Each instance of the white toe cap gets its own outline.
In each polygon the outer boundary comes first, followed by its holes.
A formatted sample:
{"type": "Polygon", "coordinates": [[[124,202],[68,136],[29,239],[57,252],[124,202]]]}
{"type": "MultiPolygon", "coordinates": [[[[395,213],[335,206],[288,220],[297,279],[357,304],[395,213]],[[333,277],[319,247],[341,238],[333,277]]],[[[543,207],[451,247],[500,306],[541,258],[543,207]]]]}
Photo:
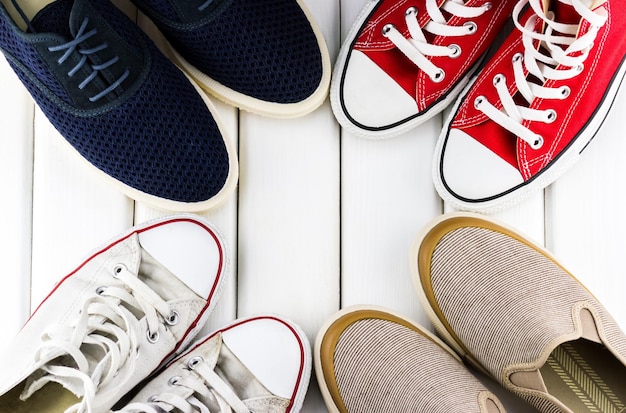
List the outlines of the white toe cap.
{"type": "Polygon", "coordinates": [[[466,133],[458,129],[452,129],[448,132],[448,136],[443,154],[439,157],[437,165],[443,186],[453,197],[462,201],[477,201],[493,199],[504,194],[524,182],[523,178],[517,169],[466,133]]]}
{"type": "Polygon", "coordinates": [[[352,119],[352,121],[369,128],[386,128],[417,114],[417,106],[414,97],[410,95],[386,73],[362,52],[354,50],[351,55],[344,76],[342,90],[342,99],[341,103],[346,116],[352,119]]]}
{"type": "Polygon", "coordinates": [[[245,322],[223,332],[222,337],[225,344],[235,355],[268,390],[278,396],[288,399],[292,398],[297,387],[307,385],[304,381],[305,371],[310,364],[310,355],[305,337],[293,326],[276,318],[264,316],[250,319],[245,322]]]}
{"type": "Polygon", "coordinates": [[[142,247],[154,258],[196,293],[205,299],[209,298],[214,291],[218,278],[222,276],[225,264],[224,245],[214,230],[209,227],[207,223],[193,216],[184,214],[166,220],[161,224],[152,226],[139,233],[139,240],[142,247]]]}

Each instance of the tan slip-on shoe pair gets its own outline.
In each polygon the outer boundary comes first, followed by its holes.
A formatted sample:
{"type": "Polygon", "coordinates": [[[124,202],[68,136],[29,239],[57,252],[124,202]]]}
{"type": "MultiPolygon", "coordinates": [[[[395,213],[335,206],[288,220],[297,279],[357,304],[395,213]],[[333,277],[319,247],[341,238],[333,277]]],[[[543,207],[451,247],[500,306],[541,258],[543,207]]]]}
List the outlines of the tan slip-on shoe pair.
{"type": "MultiPolygon", "coordinates": [[[[426,226],[416,239],[411,252],[411,266],[419,297],[438,334],[466,362],[485,373],[543,413],[622,413],[626,411],[626,337],[615,321],[593,295],[547,251],[504,225],[478,214],[459,213],[442,216],[426,226]]],[[[433,413],[444,412],[483,412],[495,408],[505,411],[494,396],[487,398],[491,404],[479,405],[487,393],[450,353],[419,326],[388,313],[352,309],[330,321],[317,337],[315,363],[321,388],[331,412],[413,411],[433,413]]]]}

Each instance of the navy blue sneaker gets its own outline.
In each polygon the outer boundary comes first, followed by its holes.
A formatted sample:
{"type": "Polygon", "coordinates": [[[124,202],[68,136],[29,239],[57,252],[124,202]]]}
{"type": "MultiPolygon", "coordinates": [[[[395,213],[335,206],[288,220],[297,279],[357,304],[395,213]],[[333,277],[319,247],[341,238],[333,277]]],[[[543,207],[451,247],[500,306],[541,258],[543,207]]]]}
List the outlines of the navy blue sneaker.
{"type": "Polygon", "coordinates": [[[198,84],[210,93],[230,104],[245,110],[273,117],[285,118],[301,116],[314,110],[324,101],[328,92],[330,76],[330,58],[324,38],[309,12],[300,0],[132,0],[156,25],[169,43],[175,62],[196,80],[198,84]]]}
{"type": "Polygon", "coordinates": [[[235,189],[238,173],[236,155],[225,139],[211,103],[195,84],[162,54],[147,36],[129,19],[107,0],[55,0],[38,10],[31,0],[0,0],[0,48],[10,64],[51,123],[77,152],[128,196],[161,209],[195,211],[207,210],[221,203],[235,189]]]}

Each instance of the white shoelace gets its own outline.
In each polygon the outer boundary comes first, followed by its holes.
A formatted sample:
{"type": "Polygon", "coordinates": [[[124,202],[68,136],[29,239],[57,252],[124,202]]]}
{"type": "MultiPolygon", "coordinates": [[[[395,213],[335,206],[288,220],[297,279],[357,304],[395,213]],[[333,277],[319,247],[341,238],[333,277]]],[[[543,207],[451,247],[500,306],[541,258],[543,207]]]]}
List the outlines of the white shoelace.
{"type": "Polygon", "coordinates": [[[528,107],[535,98],[563,100],[569,96],[571,90],[566,86],[555,88],[542,86],[549,80],[563,80],[572,78],[580,74],[584,69],[584,63],[593,45],[599,29],[605,24],[608,16],[595,13],[579,0],[556,0],[562,3],[573,6],[581,17],[589,22],[590,28],[585,34],[576,39],[579,24],[564,24],[555,22],[553,13],[544,14],[540,0],[523,0],[518,2],[513,11],[513,20],[517,29],[523,33],[524,54],[519,53],[514,56],[512,61],[514,73],[515,88],[524,99],[528,105],[518,105],[510,93],[506,77],[501,74],[495,75],[493,82],[503,107],[502,111],[481,95],[474,100],[474,106],[499,125],[525,141],[534,149],[540,149],[544,142],[543,137],[535,133],[522,124],[525,120],[553,123],[558,115],[554,109],[537,110],[528,107]],[[520,14],[528,2],[535,13],[523,27],[519,21],[520,14]],[[533,31],[539,18],[545,26],[544,34],[533,31]],[[539,40],[541,47],[536,48],[532,42],[539,40]],[[534,81],[525,74],[525,70],[535,77],[534,81]]]}
{"type": "Polygon", "coordinates": [[[191,397],[185,398],[173,393],[164,393],[152,396],[148,403],[131,403],[118,413],[161,413],[165,411],[175,413],[250,413],[250,411],[229,385],[210,367],[206,364],[202,358],[197,356],[191,358],[187,364],[187,368],[192,373],[184,376],[175,376],[169,379],[168,385],[175,387],[181,386],[191,390],[195,393],[191,397]],[[220,412],[211,412],[207,406],[194,395],[207,399],[216,400],[220,412]]]}
{"type": "Polygon", "coordinates": [[[389,39],[403,54],[428,75],[433,82],[442,82],[445,76],[445,71],[431,62],[428,57],[439,56],[446,56],[452,58],[458,57],[461,52],[460,46],[454,44],[445,46],[429,44],[423,31],[436,35],[450,37],[457,37],[471,35],[477,31],[476,23],[468,22],[461,26],[450,26],[441,10],[442,9],[453,16],[465,18],[474,18],[480,16],[492,7],[490,2],[478,7],[467,7],[463,0],[447,0],[440,8],[437,4],[437,0],[426,0],[426,11],[430,20],[422,29],[418,21],[420,12],[414,7],[410,7],[405,13],[405,18],[410,37],[408,39],[392,24],[386,24],[383,28],[383,35],[389,39]]]}
{"type": "Polygon", "coordinates": [[[82,400],[65,412],[90,412],[99,388],[108,384],[119,372],[122,366],[127,364],[126,375],[133,375],[140,339],[136,333],[140,328],[139,321],[130,309],[145,316],[148,326],[147,337],[150,342],[158,342],[159,326],[162,322],[172,325],[177,324],[179,316],[162,298],[123,265],[117,265],[111,275],[124,283],[124,288],[116,287],[101,287],[97,289],[97,295],[84,300],[79,318],[70,325],[51,325],[42,336],[42,342],[35,355],[35,360],[54,359],[40,368],[46,374],[32,382],[24,392],[23,397],[28,397],[49,382],[56,382],[70,386],[82,400]],[[76,367],[69,367],[66,361],[69,356],[76,367]],[[64,360],[63,365],[56,365],[60,357],[64,360]]]}

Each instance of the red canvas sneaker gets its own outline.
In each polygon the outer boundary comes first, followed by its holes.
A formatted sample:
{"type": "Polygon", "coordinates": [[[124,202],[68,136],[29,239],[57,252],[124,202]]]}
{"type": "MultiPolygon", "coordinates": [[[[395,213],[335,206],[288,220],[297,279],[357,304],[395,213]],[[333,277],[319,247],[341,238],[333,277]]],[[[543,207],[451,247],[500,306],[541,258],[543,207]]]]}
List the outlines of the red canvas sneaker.
{"type": "Polygon", "coordinates": [[[543,0],[520,0],[512,13],[516,28],[458,101],[441,135],[435,152],[434,167],[435,186],[442,197],[458,208],[487,212],[515,203],[531,193],[550,184],[577,160],[581,153],[597,132],[609,111],[625,72],[624,58],[626,54],[626,16],[620,11],[626,3],[622,0],[543,0]]]}
{"type": "Polygon", "coordinates": [[[486,51],[508,18],[515,4],[515,0],[379,0],[368,2],[350,31],[338,55],[331,87],[331,102],[336,118],[343,127],[357,135],[373,138],[387,138],[407,131],[437,114],[454,101],[479,65],[486,51]]]}

